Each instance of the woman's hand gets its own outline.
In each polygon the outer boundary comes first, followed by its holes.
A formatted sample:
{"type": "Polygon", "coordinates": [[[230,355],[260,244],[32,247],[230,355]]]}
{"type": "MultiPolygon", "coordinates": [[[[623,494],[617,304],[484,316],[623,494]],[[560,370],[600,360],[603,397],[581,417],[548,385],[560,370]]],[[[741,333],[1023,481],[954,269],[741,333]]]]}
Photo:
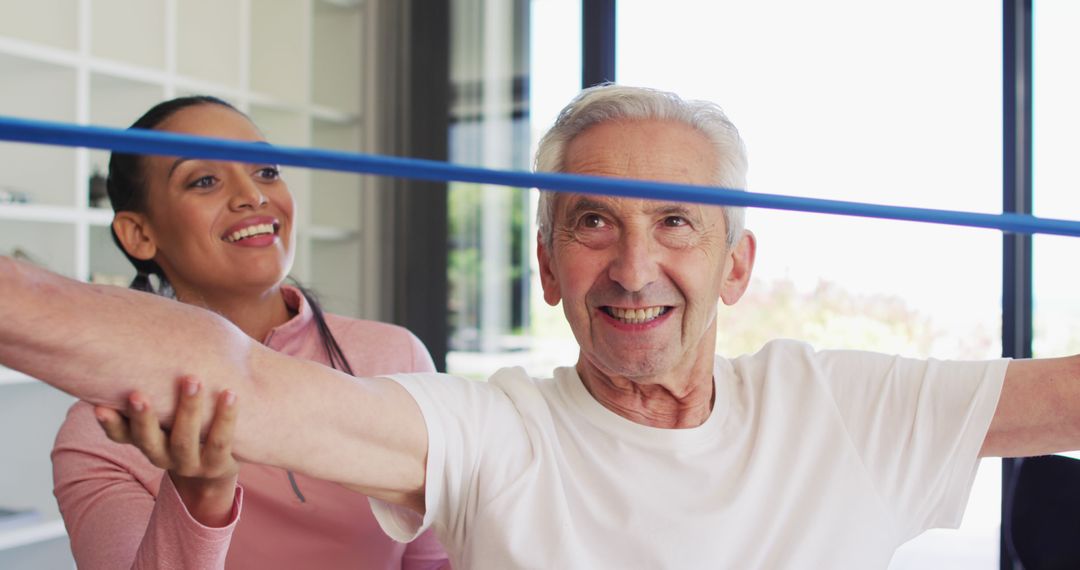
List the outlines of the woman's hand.
{"type": "Polygon", "coordinates": [[[167,470],[174,485],[193,518],[205,526],[218,527],[228,524],[231,517],[239,467],[232,455],[231,448],[237,413],[235,394],[227,389],[218,395],[214,413],[205,441],[200,441],[204,397],[200,392],[200,383],[191,377],[179,380],[179,393],[175,417],[170,431],[163,430],[147,400],[138,392],[133,392],[128,399],[126,418],[110,408],[95,407],[95,415],[111,441],[135,445],[155,466],[167,470]]]}

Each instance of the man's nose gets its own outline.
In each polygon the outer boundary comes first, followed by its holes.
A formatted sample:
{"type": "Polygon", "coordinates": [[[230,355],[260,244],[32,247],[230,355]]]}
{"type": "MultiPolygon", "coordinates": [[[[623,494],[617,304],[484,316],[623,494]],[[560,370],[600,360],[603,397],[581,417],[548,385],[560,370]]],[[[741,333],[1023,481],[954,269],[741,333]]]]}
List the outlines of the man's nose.
{"type": "Polygon", "coordinates": [[[633,229],[624,233],[620,238],[617,248],[616,256],[609,267],[609,278],[620,285],[623,289],[629,292],[638,292],[658,279],[660,273],[658,259],[659,249],[652,238],[645,231],[633,229]]]}

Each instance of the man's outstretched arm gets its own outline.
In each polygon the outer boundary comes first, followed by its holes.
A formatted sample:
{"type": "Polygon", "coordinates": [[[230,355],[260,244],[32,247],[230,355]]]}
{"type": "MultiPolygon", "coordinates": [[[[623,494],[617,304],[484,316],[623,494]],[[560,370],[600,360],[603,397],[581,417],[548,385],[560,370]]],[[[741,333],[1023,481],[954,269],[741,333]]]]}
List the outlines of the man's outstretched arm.
{"type": "Polygon", "coordinates": [[[391,380],[359,380],[319,364],[281,355],[251,340],[227,320],[208,311],[136,291],[81,283],[0,255],[0,364],[19,370],[91,403],[124,409],[126,396],[136,388],[146,395],[157,414],[168,422],[175,407],[175,380],[182,375],[194,375],[211,394],[227,388],[235,392],[244,410],[236,426],[234,452],[242,460],[273,465],[343,484],[389,502],[422,509],[427,433],[418,407],[405,390],[391,380]]]}
{"type": "Polygon", "coordinates": [[[981,452],[982,456],[1017,457],[1040,455],[1063,451],[1080,449],[1080,356],[1058,358],[1015,360],[1009,363],[997,408],[981,452]]]}

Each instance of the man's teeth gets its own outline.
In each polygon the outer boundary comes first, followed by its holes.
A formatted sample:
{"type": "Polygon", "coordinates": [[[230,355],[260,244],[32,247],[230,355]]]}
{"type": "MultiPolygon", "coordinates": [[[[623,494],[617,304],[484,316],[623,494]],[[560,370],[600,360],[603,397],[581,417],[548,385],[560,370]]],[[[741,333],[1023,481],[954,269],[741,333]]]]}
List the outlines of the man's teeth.
{"type": "Polygon", "coordinates": [[[258,224],[243,228],[233,233],[226,238],[226,241],[232,243],[249,237],[274,233],[274,228],[273,224],[258,224]]]}
{"type": "Polygon", "coordinates": [[[639,324],[651,321],[667,311],[667,307],[659,306],[654,307],[633,309],[626,309],[611,307],[607,307],[608,314],[625,323],[630,324],[639,324]]]}

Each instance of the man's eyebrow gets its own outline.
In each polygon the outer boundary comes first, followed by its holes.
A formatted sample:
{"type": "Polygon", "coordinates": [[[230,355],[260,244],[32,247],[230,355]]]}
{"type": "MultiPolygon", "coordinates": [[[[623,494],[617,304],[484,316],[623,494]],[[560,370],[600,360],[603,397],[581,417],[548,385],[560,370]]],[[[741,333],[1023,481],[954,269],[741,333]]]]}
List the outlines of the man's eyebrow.
{"type": "Polygon", "coordinates": [[[567,209],[563,217],[564,223],[568,225],[573,223],[574,219],[582,212],[589,211],[606,214],[611,212],[611,208],[606,203],[587,197],[582,197],[575,200],[567,209]]]}

